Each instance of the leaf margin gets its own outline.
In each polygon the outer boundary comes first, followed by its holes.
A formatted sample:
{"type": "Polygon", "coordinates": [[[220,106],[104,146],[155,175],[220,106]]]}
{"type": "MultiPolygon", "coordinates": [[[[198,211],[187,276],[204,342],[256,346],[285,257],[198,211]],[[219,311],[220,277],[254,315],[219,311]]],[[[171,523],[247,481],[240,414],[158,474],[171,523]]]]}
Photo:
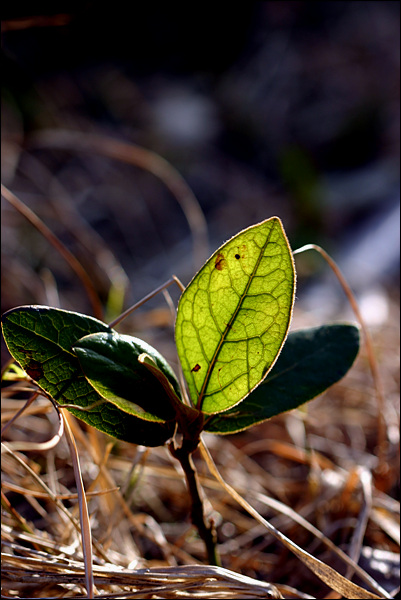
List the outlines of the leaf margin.
{"type": "MultiPolygon", "coordinates": [[[[205,411],[204,399],[198,395],[196,398],[196,408],[200,408],[206,415],[222,413],[234,407],[245,399],[266,377],[273,367],[283,347],[290,328],[294,307],[296,288],[296,273],[294,260],[291,248],[281,220],[279,217],[274,216],[244,229],[228,240],[217,249],[204,264],[193,277],[183,292],[179,300],[175,325],[175,337],[178,356],[181,364],[184,377],[187,382],[189,390],[189,394],[193,403],[195,402],[195,396],[193,391],[196,386],[193,380],[194,378],[192,374],[199,365],[199,362],[191,369],[186,357],[182,341],[184,336],[183,333],[179,336],[177,323],[181,327],[180,318],[180,310],[183,314],[182,304],[186,294],[193,284],[213,262],[218,269],[219,261],[225,260],[222,252],[234,241],[250,231],[255,230],[271,222],[272,227],[268,235],[272,233],[274,226],[277,225],[284,241],[288,253],[289,263],[291,268],[292,284],[291,297],[290,301],[286,327],[281,343],[274,358],[268,367],[264,372],[260,380],[239,399],[230,404],[230,406],[219,409],[205,411]],[[184,360],[187,364],[183,365],[184,360]]],[[[228,331],[228,324],[225,331],[228,331]]],[[[269,243],[267,238],[266,245],[269,243]]],[[[204,384],[201,389],[202,392],[204,384]]],[[[213,366],[210,373],[214,368],[213,366]]]]}
{"type": "MultiPolygon", "coordinates": [[[[123,420],[117,409],[106,404],[100,413],[97,407],[87,412],[76,408],[66,407],[74,416],[106,434],[119,440],[152,447],[162,445],[174,434],[174,423],[157,423],[147,422],[132,415],[126,415],[123,420]]],[[[44,315],[48,317],[56,313],[68,316],[85,324],[90,323],[96,330],[111,331],[110,327],[98,319],[77,312],[40,305],[23,305],[7,310],[1,317],[1,323],[4,339],[11,356],[45,393],[53,398],[61,407],[65,404],[74,404],[74,399],[63,402],[60,397],[64,389],[55,389],[54,385],[50,392],[43,380],[43,375],[38,366],[29,361],[35,360],[32,355],[28,356],[25,348],[15,340],[15,336],[7,330],[11,322],[11,329],[19,327],[19,322],[15,323],[13,318],[17,316],[37,314],[39,322],[44,315]],[[13,348],[17,343],[17,351],[13,348]],[[29,357],[25,360],[25,355],[29,357]]],[[[70,349],[61,348],[69,355],[71,370],[77,368],[78,378],[73,383],[78,386],[84,380],[87,386],[85,396],[81,398],[79,406],[85,407],[94,404],[103,399],[88,383],[81,369],[77,358],[70,349]]],[[[36,361],[42,370],[42,363],[36,361]]],[[[82,333],[77,333],[78,337],[82,337],[82,333]]]]}
{"type": "MultiPolygon", "coordinates": [[[[218,435],[229,435],[237,433],[264,422],[275,416],[295,409],[324,393],[328,389],[343,378],[355,362],[360,348],[360,327],[354,323],[343,322],[322,325],[314,327],[296,330],[289,333],[282,351],[275,365],[263,382],[258,386],[242,401],[232,409],[212,416],[205,424],[204,431],[210,433],[218,435]],[[289,406],[276,410],[266,411],[263,416],[255,418],[249,417],[249,422],[245,423],[245,417],[240,415],[249,407],[246,414],[255,415],[255,408],[252,409],[252,401],[263,394],[268,394],[272,387],[277,386],[277,379],[282,377],[281,366],[287,362],[290,347],[297,342],[296,337],[306,335],[323,335],[327,332],[333,333],[341,329],[344,334],[350,334],[348,364],[343,367],[341,375],[331,381],[326,385],[320,384],[321,389],[299,401],[294,402],[289,406]],[[231,428],[224,431],[218,427],[217,422],[229,424],[231,420],[231,428]],[[244,421],[242,425],[234,426],[236,419],[244,421]],[[276,383],[272,384],[275,379],[276,383]]],[[[309,358],[304,355],[303,360],[309,358]]],[[[306,368],[305,373],[310,372],[306,368]]],[[[258,407],[257,402],[254,407],[258,407]]]]}

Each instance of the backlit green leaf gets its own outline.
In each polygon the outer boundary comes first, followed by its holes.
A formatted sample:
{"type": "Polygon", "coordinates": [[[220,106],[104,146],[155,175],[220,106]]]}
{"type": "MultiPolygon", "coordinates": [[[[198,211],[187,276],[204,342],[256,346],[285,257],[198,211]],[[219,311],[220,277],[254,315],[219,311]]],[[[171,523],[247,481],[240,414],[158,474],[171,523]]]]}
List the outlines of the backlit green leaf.
{"type": "Polygon", "coordinates": [[[291,332],[288,336],[278,360],[264,381],[239,404],[226,412],[214,416],[205,424],[205,430],[213,433],[230,434],[245,429],[281,413],[295,408],[319,395],[345,375],[354,362],[359,349],[359,330],[356,326],[348,324],[334,324],[291,332]]]}
{"type": "Polygon", "coordinates": [[[99,332],[111,333],[113,330],[99,320],[78,313],[41,306],[22,306],[11,310],[3,314],[2,319],[3,334],[10,353],[30,377],[36,381],[41,388],[60,404],[74,404],[83,408],[101,402],[87,412],[72,408],[67,409],[77,417],[99,430],[124,441],[151,446],[162,445],[173,433],[175,424],[170,422],[162,423],[150,422],[123,412],[111,403],[104,400],[87,381],[77,358],[72,349],[75,343],[87,334],[99,332]]]}
{"type": "Polygon", "coordinates": [[[224,411],[236,405],[254,389],[272,368],[287,335],[291,317],[295,291],[295,274],[292,256],[281,222],[276,216],[241,232],[218,249],[195,276],[182,295],[178,306],[175,333],[178,354],[194,406],[208,414],[224,411]]]}

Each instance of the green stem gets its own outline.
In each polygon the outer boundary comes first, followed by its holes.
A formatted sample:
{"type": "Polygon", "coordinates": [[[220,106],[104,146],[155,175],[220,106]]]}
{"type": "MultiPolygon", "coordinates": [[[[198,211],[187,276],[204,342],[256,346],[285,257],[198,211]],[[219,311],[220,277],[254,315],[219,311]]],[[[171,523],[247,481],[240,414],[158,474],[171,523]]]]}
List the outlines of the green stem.
{"type": "Polygon", "coordinates": [[[193,440],[183,438],[182,447],[176,448],[173,441],[169,447],[171,453],[180,463],[184,471],[188,490],[191,500],[191,520],[193,524],[198,530],[199,534],[205,545],[209,564],[221,567],[221,563],[217,547],[216,533],[214,523],[212,520],[207,521],[205,514],[200,485],[193,461],[192,457],[192,453],[197,447],[193,440]]]}

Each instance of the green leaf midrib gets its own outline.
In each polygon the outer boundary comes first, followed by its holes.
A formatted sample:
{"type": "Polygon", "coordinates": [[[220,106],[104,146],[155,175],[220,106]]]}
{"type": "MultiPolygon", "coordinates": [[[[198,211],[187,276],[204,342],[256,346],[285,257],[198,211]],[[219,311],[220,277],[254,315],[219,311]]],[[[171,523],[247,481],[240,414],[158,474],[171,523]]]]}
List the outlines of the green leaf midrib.
{"type": "MultiPolygon", "coordinates": [[[[274,230],[274,223],[273,226],[268,233],[265,243],[262,247],[257,260],[245,287],[244,291],[240,297],[236,308],[230,320],[226,326],[208,367],[206,376],[203,382],[197,401],[197,408],[201,409],[204,393],[210,379],[211,374],[222,346],[226,339],[228,333],[231,329],[232,324],[236,317],[242,305],[243,301],[246,296],[256,271],[259,266],[262,257],[274,230]]],[[[208,296],[209,310],[217,329],[220,330],[217,323],[213,312],[210,305],[210,293],[208,296]]],[[[247,371],[248,377],[248,388],[249,386],[249,367],[247,371]]],[[[247,364],[248,362],[248,352],[247,354],[247,364]]],[[[203,349],[203,344],[200,345],[203,349]]]]}

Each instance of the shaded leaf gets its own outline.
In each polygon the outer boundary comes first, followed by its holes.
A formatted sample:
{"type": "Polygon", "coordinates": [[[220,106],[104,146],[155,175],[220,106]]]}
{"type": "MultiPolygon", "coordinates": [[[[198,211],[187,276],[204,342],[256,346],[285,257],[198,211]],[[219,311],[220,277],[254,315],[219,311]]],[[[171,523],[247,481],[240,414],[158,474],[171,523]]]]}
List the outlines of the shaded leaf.
{"type": "Polygon", "coordinates": [[[205,425],[205,430],[213,433],[228,434],[237,432],[284,412],[295,408],[319,395],[345,375],[354,362],[359,349],[359,328],[350,324],[333,324],[291,332],[274,367],[264,381],[244,400],[232,409],[211,418],[205,425]]]}
{"type": "MultiPolygon", "coordinates": [[[[72,349],[76,341],[89,333],[102,332],[113,332],[108,326],[97,319],[69,311],[40,306],[21,306],[13,309],[3,314],[2,319],[3,334],[10,353],[30,377],[36,381],[41,388],[60,404],[73,404],[83,407],[87,407],[104,400],[87,381],[77,358],[72,349]]],[[[162,445],[174,432],[174,423],[152,423],[123,412],[107,401],[85,412],[79,409],[69,408],[70,412],[90,425],[112,436],[128,442],[150,446],[162,445]]]]}
{"type": "Polygon", "coordinates": [[[281,222],[276,216],[241,232],[218,249],[195,276],[181,296],[178,307],[175,332],[177,350],[193,404],[207,414],[220,412],[236,405],[264,378],[274,364],[286,337],[290,323],[295,290],[295,273],[291,252],[281,222]]]}
{"type": "Polygon", "coordinates": [[[174,390],[171,383],[163,371],[162,372],[152,358],[148,354],[144,353],[138,357],[139,362],[147,369],[151,372],[153,376],[157,378],[167,392],[171,403],[175,410],[175,417],[177,421],[178,429],[183,433],[188,432],[188,428],[196,419],[198,423],[200,418],[203,425],[203,414],[193,407],[183,403],[181,399],[174,390]]]}
{"type": "Polygon", "coordinates": [[[176,396],[180,397],[180,391],[178,382],[169,364],[154,348],[139,339],[113,331],[90,334],[82,338],[75,343],[73,349],[79,360],[86,377],[91,385],[98,393],[123,411],[151,421],[162,421],[174,419],[175,411],[165,390],[160,382],[138,359],[144,353],[150,356],[156,365],[167,378],[176,396]]]}

